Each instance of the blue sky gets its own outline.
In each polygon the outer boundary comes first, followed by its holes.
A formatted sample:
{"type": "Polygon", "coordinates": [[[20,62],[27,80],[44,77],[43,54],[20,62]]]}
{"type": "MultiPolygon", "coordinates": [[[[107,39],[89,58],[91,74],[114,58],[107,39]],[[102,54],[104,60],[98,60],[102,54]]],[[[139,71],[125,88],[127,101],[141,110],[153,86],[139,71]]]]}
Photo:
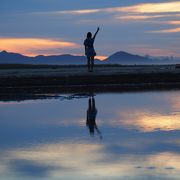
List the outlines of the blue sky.
{"type": "Polygon", "coordinates": [[[2,0],[0,8],[0,21],[1,25],[0,32],[0,50],[6,50],[34,56],[40,54],[48,55],[51,54],[62,54],[66,53],[73,54],[84,54],[83,42],[88,31],[95,32],[97,27],[100,26],[100,31],[97,37],[95,45],[98,56],[108,56],[117,51],[123,50],[132,53],[146,55],[144,54],[168,56],[180,56],[179,46],[180,48],[180,2],[172,0],[110,0],[93,0],[89,1],[83,0],[18,0],[14,1],[10,0],[2,0]]]}

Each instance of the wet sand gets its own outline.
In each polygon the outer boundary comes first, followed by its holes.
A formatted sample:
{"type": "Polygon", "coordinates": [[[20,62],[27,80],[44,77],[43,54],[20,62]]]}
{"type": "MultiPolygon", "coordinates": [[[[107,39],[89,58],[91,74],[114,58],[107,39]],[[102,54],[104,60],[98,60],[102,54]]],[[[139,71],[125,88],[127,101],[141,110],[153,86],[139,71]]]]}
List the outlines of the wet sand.
{"type": "Polygon", "coordinates": [[[180,89],[180,68],[175,65],[152,65],[144,66],[140,65],[134,66],[106,65],[99,65],[95,66],[94,72],[88,72],[86,66],[47,66],[17,65],[4,65],[0,67],[0,100],[13,99],[17,97],[20,99],[26,98],[27,96],[32,97],[43,97],[47,95],[52,96],[59,93],[86,93],[109,92],[135,91],[148,90],[180,89]]]}

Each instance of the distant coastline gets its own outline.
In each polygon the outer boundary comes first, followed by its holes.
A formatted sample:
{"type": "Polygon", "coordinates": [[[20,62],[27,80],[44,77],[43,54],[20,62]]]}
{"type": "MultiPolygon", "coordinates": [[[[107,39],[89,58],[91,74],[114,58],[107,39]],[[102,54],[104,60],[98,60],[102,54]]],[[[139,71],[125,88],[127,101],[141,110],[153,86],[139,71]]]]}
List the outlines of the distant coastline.
{"type": "MultiPolygon", "coordinates": [[[[44,65],[82,65],[87,63],[87,60],[85,56],[77,56],[68,54],[58,55],[54,55],[48,56],[40,55],[33,57],[26,56],[16,53],[9,52],[5,51],[1,51],[3,52],[0,52],[0,64],[23,64],[44,65]]],[[[95,59],[95,64],[111,64],[132,65],[139,65],[166,64],[180,64],[180,58],[172,57],[162,57],[144,56],[136,55],[128,53],[123,51],[120,51],[113,54],[104,60],[95,59]]]]}

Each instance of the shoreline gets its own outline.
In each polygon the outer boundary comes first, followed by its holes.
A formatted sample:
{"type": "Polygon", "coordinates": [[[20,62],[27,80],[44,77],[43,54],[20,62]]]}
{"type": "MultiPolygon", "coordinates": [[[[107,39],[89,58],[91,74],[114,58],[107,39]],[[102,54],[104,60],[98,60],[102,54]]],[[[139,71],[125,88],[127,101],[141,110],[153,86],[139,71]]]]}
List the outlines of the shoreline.
{"type": "Polygon", "coordinates": [[[115,92],[138,91],[157,90],[161,90],[180,89],[180,68],[173,65],[148,65],[124,66],[112,65],[100,66],[96,65],[94,72],[91,73],[87,72],[87,66],[41,66],[41,68],[37,66],[29,66],[23,67],[21,66],[14,68],[8,65],[8,68],[0,68],[0,100],[4,100],[17,97],[21,100],[21,97],[32,96],[40,96],[44,94],[77,93],[87,93],[110,92],[115,92]]]}

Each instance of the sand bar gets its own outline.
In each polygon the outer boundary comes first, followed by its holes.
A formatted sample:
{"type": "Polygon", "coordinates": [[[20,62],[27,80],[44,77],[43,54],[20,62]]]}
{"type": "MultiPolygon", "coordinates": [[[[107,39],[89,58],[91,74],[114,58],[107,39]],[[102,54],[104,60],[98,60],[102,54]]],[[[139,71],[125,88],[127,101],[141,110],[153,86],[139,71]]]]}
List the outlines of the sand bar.
{"type": "Polygon", "coordinates": [[[129,66],[107,65],[101,65],[95,66],[94,72],[88,72],[86,66],[36,66],[29,66],[5,65],[0,67],[0,98],[7,96],[22,95],[28,94],[35,95],[46,94],[80,92],[82,93],[87,92],[113,92],[142,90],[163,89],[180,89],[180,68],[175,65],[151,65],[145,66],[139,65],[129,66]]]}

